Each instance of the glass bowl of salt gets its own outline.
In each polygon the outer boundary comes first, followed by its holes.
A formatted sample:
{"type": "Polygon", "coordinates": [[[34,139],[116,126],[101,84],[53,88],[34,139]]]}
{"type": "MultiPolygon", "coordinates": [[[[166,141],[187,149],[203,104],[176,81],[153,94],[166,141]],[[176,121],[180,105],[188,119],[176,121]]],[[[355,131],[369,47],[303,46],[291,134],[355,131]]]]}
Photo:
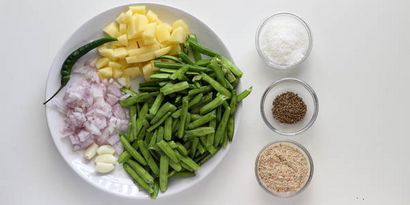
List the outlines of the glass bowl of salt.
{"type": "Polygon", "coordinates": [[[289,13],[277,13],[264,20],[257,30],[256,37],[256,48],[258,53],[263,60],[269,67],[279,69],[287,69],[295,67],[303,62],[309,55],[312,48],[312,35],[309,27],[305,21],[296,15],[289,13]]]}
{"type": "Polygon", "coordinates": [[[263,94],[260,104],[260,111],[264,122],[271,130],[279,134],[287,136],[293,136],[301,133],[309,129],[314,123],[318,115],[319,107],[318,97],[312,87],[303,81],[295,78],[283,78],[276,81],[269,85],[263,94]]]}

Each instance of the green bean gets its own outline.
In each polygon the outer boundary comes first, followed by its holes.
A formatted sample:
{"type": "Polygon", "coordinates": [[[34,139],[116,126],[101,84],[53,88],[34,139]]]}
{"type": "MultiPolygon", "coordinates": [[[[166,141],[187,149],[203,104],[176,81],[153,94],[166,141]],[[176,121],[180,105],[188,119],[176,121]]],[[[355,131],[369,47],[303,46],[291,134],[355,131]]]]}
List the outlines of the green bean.
{"type": "Polygon", "coordinates": [[[192,107],[200,102],[203,96],[203,95],[204,94],[201,93],[197,94],[193,99],[192,97],[192,101],[191,99],[188,106],[188,108],[192,107]]]}
{"type": "Polygon", "coordinates": [[[213,155],[209,155],[211,154],[207,155],[198,162],[199,165],[201,166],[202,165],[211,158],[212,158],[213,155]]]}
{"type": "Polygon", "coordinates": [[[216,53],[217,52],[211,50],[211,49],[204,47],[198,43],[192,40],[193,39],[188,39],[188,42],[191,47],[192,48],[205,55],[212,57],[216,56],[220,56],[220,54],[216,53]]]}
{"type": "Polygon", "coordinates": [[[182,109],[181,108],[179,109],[174,112],[173,112],[171,116],[174,118],[180,118],[181,113],[182,109]]]}
{"type": "Polygon", "coordinates": [[[144,122],[145,119],[148,112],[149,107],[148,104],[149,103],[145,103],[141,109],[138,115],[138,118],[136,122],[136,133],[140,133],[142,128],[143,128],[144,122]]]}
{"type": "Polygon", "coordinates": [[[176,153],[169,145],[169,144],[164,141],[161,141],[157,143],[157,145],[164,153],[164,154],[168,156],[170,160],[176,163],[177,163],[179,162],[179,158],[178,160],[176,153]]]}
{"type": "Polygon", "coordinates": [[[168,141],[171,140],[172,136],[172,129],[173,119],[172,117],[168,117],[165,121],[164,130],[164,140],[168,141]]]}
{"type": "Polygon", "coordinates": [[[140,165],[136,162],[132,160],[129,160],[125,163],[128,165],[135,171],[138,175],[139,176],[148,184],[152,184],[154,181],[154,179],[152,175],[151,176],[147,170],[146,170],[140,165]]]}
{"type": "Polygon", "coordinates": [[[169,166],[173,169],[178,172],[182,170],[182,167],[180,163],[176,163],[170,160],[169,161],[169,166]]]}
{"type": "Polygon", "coordinates": [[[197,114],[191,114],[191,122],[197,120],[202,117],[201,115],[197,114]]]}
{"type": "Polygon", "coordinates": [[[164,62],[158,61],[154,61],[154,66],[160,68],[176,69],[177,69],[183,66],[185,64],[179,63],[164,62]]]}
{"type": "Polygon", "coordinates": [[[159,173],[159,169],[156,163],[148,150],[146,146],[142,140],[139,140],[138,142],[138,146],[140,151],[144,157],[146,161],[152,172],[156,175],[160,174],[159,173]]]}
{"type": "Polygon", "coordinates": [[[167,190],[168,184],[168,172],[169,160],[167,156],[162,155],[160,158],[160,166],[159,183],[161,192],[165,192],[167,190]]]}
{"type": "Polygon", "coordinates": [[[221,60],[223,65],[229,69],[234,75],[240,78],[241,78],[243,74],[241,70],[237,67],[229,60],[225,57],[222,57],[221,55],[221,60]]]}
{"type": "Polygon", "coordinates": [[[188,152],[184,145],[183,145],[179,143],[177,143],[177,147],[176,148],[180,154],[184,155],[185,156],[189,155],[188,154],[188,152]]]}
{"type": "Polygon", "coordinates": [[[190,65],[189,63],[188,68],[189,66],[189,71],[196,72],[203,72],[208,73],[212,72],[212,69],[208,68],[209,67],[204,67],[197,65],[190,65]]]}
{"type": "Polygon", "coordinates": [[[168,95],[173,93],[182,91],[189,88],[189,86],[188,82],[184,81],[182,82],[181,82],[174,84],[171,83],[166,85],[160,89],[160,92],[164,94],[164,95],[168,95]]]}
{"type": "Polygon", "coordinates": [[[174,112],[177,108],[176,106],[168,102],[167,102],[161,106],[157,112],[154,117],[150,122],[152,124],[153,124],[159,121],[164,116],[169,112],[174,112]]]}
{"type": "Polygon", "coordinates": [[[190,123],[187,128],[189,129],[193,129],[201,126],[207,123],[216,118],[216,114],[215,113],[217,112],[211,112],[207,114],[190,123]]]}
{"type": "Polygon", "coordinates": [[[210,145],[206,147],[207,151],[212,155],[216,153],[218,150],[212,145],[210,145]]]}
{"type": "Polygon", "coordinates": [[[197,148],[197,152],[193,157],[199,154],[204,154],[205,153],[205,149],[201,143],[198,143],[197,148]]]}
{"type": "Polygon", "coordinates": [[[199,137],[214,133],[215,131],[216,130],[212,127],[200,127],[195,129],[189,130],[188,129],[185,133],[187,138],[188,137],[199,137]]]}
{"type": "Polygon", "coordinates": [[[200,115],[205,114],[213,110],[224,103],[226,99],[229,99],[226,96],[222,95],[217,95],[214,100],[213,100],[207,104],[203,106],[200,110],[200,115]]]}
{"type": "Polygon", "coordinates": [[[115,41],[118,39],[111,37],[102,37],[102,38],[95,40],[80,47],[72,52],[65,60],[62,65],[60,72],[60,86],[56,92],[48,99],[43,103],[44,105],[57,95],[68,82],[70,80],[70,76],[72,71],[72,68],[79,58],[86,54],[90,51],[108,42],[115,41]]]}
{"type": "Polygon", "coordinates": [[[127,98],[120,101],[121,106],[125,107],[133,105],[137,103],[144,102],[145,102],[149,99],[158,95],[160,93],[158,92],[153,92],[149,93],[139,93],[135,96],[131,96],[127,98]]]}
{"type": "Polygon", "coordinates": [[[171,114],[171,112],[169,112],[164,116],[157,122],[146,130],[150,132],[152,131],[158,127],[163,123],[164,123],[164,122],[171,114]]]}
{"type": "Polygon", "coordinates": [[[167,142],[172,149],[176,149],[177,148],[177,144],[173,141],[168,141],[170,142],[167,142]]]}
{"type": "Polygon", "coordinates": [[[231,115],[233,116],[235,114],[237,106],[238,101],[237,100],[238,95],[237,97],[236,92],[236,91],[232,91],[232,95],[231,100],[229,106],[231,109],[231,115]]]}
{"type": "Polygon", "coordinates": [[[156,199],[159,193],[159,187],[158,183],[154,183],[153,186],[153,193],[150,194],[150,198],[152,199],[156,199]]]}
{"type": "MultiPolygon", "coordinates": [[[[192,53],[195,60],[196,61],[201,60],[202,57],[201,56],[200,52],[197,51],[197,49],[191,47],[192,53]]],[[[188,38],[192,40],[191,41],[198,43],[198,40],[196,35],[194,34],[190,34],[189,33],[188,38]]],[[[189,45],[189,42],[188,43],[189,45]]]]}
{"type": "Polygon", "coordinates": [[[143,157],[132,147],[123,135],[121,137],[120,135],[120,140],[125,150],[135,159],[140,163],[145,166],[147,163],[143,157]]]}
{"type": "Polygon", "coordinates": [[[251,87],[245,90],[237,96],[237,101],[240,102],[250,94],[253,88],[254,87],[251,87]]]}
{"type": "Polygon", "coordinates": [[[186,157],[181,155],[177,152],[176,154],[178,158],[182,163],[183,164],[187,165],[188,167],[194,171],[195,171],[199,170],[200,166],[194,161],[189,157],[186,157]]]}
{"type": "Polygon", "coordinates": [[[229,83],[233,83],[237,80],[234,74],[228,69],[224,69],[224,71],[226,70],[225,76],[229,83]]]}
{"type": "Polygon", "coordinates": [[[195,63],[195,65],[204,66],[208,66],[208,65],[210,62],[212,58],[204,58],[206,59],[197,60],[195,63]]]}
{"type": "Polygon", "coordinates": [[[208,66],[209,67],[213,70],[216,75],[216,78],[219,83],[226,88],[227,86],[228,88],[228,81],[225,79],[224,74],[221,67],[220,66],[218,62],[218,58],[213,58],[210,62],[208,66]]]}
{"type": "MultiPolygon", "coordinates": [[[[164,133],[164,127],[162,126],[161,125],[158,129],[157,138],[157,142],[161,141],[162,139],[163,141],[164,133]]],[[[167,120],[169,118],[168,116],[167,120]]]]}
{"type": "Polygon", "coordinates": [[[190,156],[193,157],[195,156],[199,142],[199,138],[195,138],[194,140],[193,138],[192,145],[190,151],[190,156]]]}
{"type": "Polygon", "coordinates": [[[228,97],[229,99],[231,96],[231,92],[230,94],[229,90],[224,87],[219,83],[206,74],[204,73],[201,74],[203,80],[207,82],[216,90],[222,94],[228,97]]]}
{"type": "Polygon", "coordinates": [[[117,163],[121,163],[119,164],[126,162],[131,156],[127,151],[123,151],[119,156],[117,161],[119,162],[117,163]]]}
{"type": "Polygon", "coordinates": [[[155,131],[151,137],[150,139],[148,138],[146,139],[150,141],[148,143],[148,147],[154,147],[157,141],[156,138],[157,140],[157,130],[155,130],[155,131]]]}
{"type": "Polygon", "coordinates": [[[212,87],[210,86],[201,86],[201,87],[193,89],[189,91],[188,92],[188,96],[196,95],[197,94],[210,92],[212,89],[212,87]]]}
{"type": "Polygon", "coordinates": [[[177,133],[177,132],[179,128],[179,119],[175,119],[173,120],[172,131],[173,133],[177,133]]]}
{"type": "MultiPolygon", "coordinates": [[[[159,87],[159,84],[158,83],[163,81],[156,80],[152,80],[150,81],[146,81],[139,84],[139,87],[159,87]]],[[[127,90],[129,90],[128,88],[127,90]]]]}
{"type": "Polygon", "coordinates": [[[183,81],[181,80],[186,80],[186,78],[184,74],[188,71],[189,67],[188,65],[185,65],[183,66],[176,71],[171,75],[170,76],[169,78],[172,80],[176,80],[177,79],[183,81]]]}
{"type": "Polygon", "coordinates": [[[149,113],[155,115],[159,109],[163,100],[164,100],[164,96],[161,92],[156,98],[153,104],[149,110],[149,113]]]}
{"type": "Polygon", "coordinates": [[[213,99],[213,93],[211,92],[209,93],[202,98],[201,102],[191,108],[191,113],[195,113],[196,114],[200,113],[200,109],[205,105],[212,101],[213,99]]]}
{"type": "Polygon", "coordinates": [[[137,127],[136,120],[137,116],[136,112],[137,112],[136,106],[131,106],[129,109],[129,113],[130,123],[129,128],[128,139],[131,143],[132,142],[136,139],[137,131],[137,127]]]}
{"type": "Polygon", "coordinates": [[[155,74],[151,74],[150,77],[152,79],[169,79],[171,75],[172,74],[166,73],[153,73],[155,74]]]}
{"type": "Polygon", "coordinates": [[[185,130],[185,125],[187,120],[188,108],[189,104],[188,99],[187,97],[184,97],[183,100],[181,111],[179,125],[177,135],[180,139],[181,138],[184,136],[185,130]]]}
{"type": "Polygon", "coordinates": [[[172,74],[176,72],[178,70],[165,68],[160,68],[159,71],[164,73],[168,73],[172,74]]]}
{"type": "Polygon", "coordinates": [[[149,193],[151,193],[150,194],[154,192],[154,190],[132,169],[128,164],[124,164],[124,169],[127,173],[135,182],[149,193]]]}
{"type": "Polygon", "coordinates": [[[227,128],[227,133],[229,141],[231,142],[233,138],[234,134],[235,125],[234,120],[234,116],[230,116],[228,121],[227,128]]]}
{"type": "Polygon", "coordinates": [[[139,90],[141,92],[156,92],[160,90],[160,87],[140,87],[139,90]]]}
{"type": "Polygon", "coordinates": [[[224,133],[225,135],[227,124],[229,119],[230,113],[230,109],[229,107],[226,109],[225,110],[220,123],[219,124],[215,134],[214,146],[216,147],[221,143],[224,133]]]}
{"type": "Polygon", "coordinates": [[[174,56],[168,55],[163,55],[159,57],[156,59],[161,59],[170,60],[174,61],[178,63],[183,63],[181,60],[174,56]]]}
{"type": "Polygon", "coordinates": [[[189,64],[194,64],[194,63],[190,58],[188,55],[183,52],[179,52],[178,56],[186,63],[189,64]]]}

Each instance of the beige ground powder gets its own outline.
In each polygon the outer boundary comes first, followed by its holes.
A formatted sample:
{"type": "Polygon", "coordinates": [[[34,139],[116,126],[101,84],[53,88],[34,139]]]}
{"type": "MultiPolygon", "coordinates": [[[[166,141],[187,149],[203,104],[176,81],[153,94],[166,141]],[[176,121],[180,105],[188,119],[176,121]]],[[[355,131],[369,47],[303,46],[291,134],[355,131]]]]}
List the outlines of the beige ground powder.
{"type": "Polygon", "coordinates": [[[303,188],[307,181],[309,177],[310,171],[310,166],[308,161],[304,154],[297,148],[291,145],[284,143],[280,143],[276,144],[273,144],[266,148],[259,156],[257,163],[257,174],[261,182],[269,191],[273,192],[296,192],[303,188]]]}

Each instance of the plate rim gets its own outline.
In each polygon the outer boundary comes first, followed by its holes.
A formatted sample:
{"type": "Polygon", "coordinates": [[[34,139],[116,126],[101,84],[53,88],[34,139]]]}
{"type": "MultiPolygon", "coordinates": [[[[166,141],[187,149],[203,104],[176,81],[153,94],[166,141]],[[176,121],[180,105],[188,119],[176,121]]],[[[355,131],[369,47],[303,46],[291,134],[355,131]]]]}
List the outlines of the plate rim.
{"type": "MultiPolygon", "coordinates": [[[[149,3],[140,2],[136,3],[129,3],[120,5],[106,9],[93,16],[87,20],[79,26],[70,34],[57,51],[56,55],[53,58],[52,63],[49,69],[46,81],[45,92],[44,98],[46,99],[48,90],[52,83],[51,84],[50,78],[54,73],[52,72],[54,67],[58,66],[57,64],[59,61],[58,57],[63,51],[75,34],[82,28],[91,22],[95,18],[100,15],[109,11],[121,8],[125,8],[129,6],[140,5],[144,5],[148,7],[153,6],[165,7],[167,9],[176,10],[180,12],[184,13],[199,22],[206,26],[221,43],[224,48],[225,48],[227,56],[233,63],[235,63],[229,50],[217,33],[209,26],[201,20],[196,17],[190,13],[183,9],[172,6],[168,4],[162,3],[149,3]]],[[[50,126],[49,112],[53,109],[51,106],[45,105],[45,114],[47,125],[48,130],[51,137],[53,141],[55,147],[60,155],[64,160],[67,165],[84,181],[89,184],[101,191],[120,197],[136,200],[151,200],[148,194],[144,195],[144,197],[139,197],[136,195],[126,195],[115,192],[110,191],[98,185],[93,183],[76,169],[72,166],[69,160],[68,156],[64,155],[59,147],[57,143],[57,138],[53,136],[51,127],[50,126]]],[[[171,194],[159,194],[157,199],[161,199],[180,194],[197,185],[210,175],[222,162],[226,157],[229,152],[230,148],[235,141],[237,141],[235,136],[237,135],[238,126],[240,122],[240,117],[239,113],[242,108],[242,103],[239,103],[237,107],[237,111],[235,115],[235,119],[234,138],[226,147],[218,151],[217,155],[223,154],[222,156],[216,159],[215,166],[213,167],[194,183],[191,183],[178,191],[171,194]]],[[[238,87],[241,88],[241,81],[238,87]]],[[[143,191],[139,189],[139,192],[143,191]]]]}

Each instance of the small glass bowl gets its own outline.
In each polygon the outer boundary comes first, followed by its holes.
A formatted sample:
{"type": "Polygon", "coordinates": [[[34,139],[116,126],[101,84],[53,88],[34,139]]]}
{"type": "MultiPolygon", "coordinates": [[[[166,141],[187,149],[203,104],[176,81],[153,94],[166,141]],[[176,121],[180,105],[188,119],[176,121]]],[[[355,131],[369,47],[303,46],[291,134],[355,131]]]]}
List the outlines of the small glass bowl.
{"type": "Polygon", "coordinates": [[[303,19],[296,15],[291,13],[277,13],[270,16],[263,21],[258,27],[256,34],[255,41],[256,49],[260,57],[262,58],[266,65],[267,65],[271,68],[279,69],[283,70],[296,67],[298,65],[305,61],[306,59],[309,55],[311,51],[313,42],[312,34],[310,29],[308,25],[303,19]],[[278,17],[284,17],[282,16],[287,16],[295,19],[301,23],[305,28],[308,35],[309,43],[308,48],[303,58],[300,59],[297,63],[289,65],[281,65],[271,61],[263,53],[260,47],[260,41],[259,43],[261,32],[265,25],[271,20],[278,17]]]}
{"type": "Polygon", "coordinates": [[[285,140],[281,141],[275,141],[270,143],[262,148],[260,152],[258,154],[255,163],[255,175],[258,183],[265,191],[274,196],[285,198],[294,196],[300,193],[306,189],[306,188],[310,183],[312,179],[314,170],[314,167],[312,158],[310,154],[305,147],[298,143],[294,141],[288,140],[285,140]],[[309,175],[307,180],[305,184],[298,191],[294,192],[271,192],[264,184],[259,177],[257,167],[258,169],[258,164],[260,155],[269,147],[275,144],[286,144],[296,148],[297,149],[302,153],[307,160],[309,164],[309,175]]]}
{"type": "Polygon", "coordinates": [[[267,126],[273,131],[279,134],[290,136],[293,136],[301,133],[305,131],[311,127],[317,118],[319,107],[318,99],[316,94],[314,90],[306,83],[298,79],[294,78],[284,78],[274,82],[269,86],[268,86],[263,95],[261,100],[260,107],[260,111],[263,119],[267,126]],[[278,120],[274,119],[272,112],[272,104],[275,98],[279,95],[288,91],[293,92],[302,98],[307,107],[307,111],[303,119],[297,123],[291,124],[280,123],[278,120]]]}

